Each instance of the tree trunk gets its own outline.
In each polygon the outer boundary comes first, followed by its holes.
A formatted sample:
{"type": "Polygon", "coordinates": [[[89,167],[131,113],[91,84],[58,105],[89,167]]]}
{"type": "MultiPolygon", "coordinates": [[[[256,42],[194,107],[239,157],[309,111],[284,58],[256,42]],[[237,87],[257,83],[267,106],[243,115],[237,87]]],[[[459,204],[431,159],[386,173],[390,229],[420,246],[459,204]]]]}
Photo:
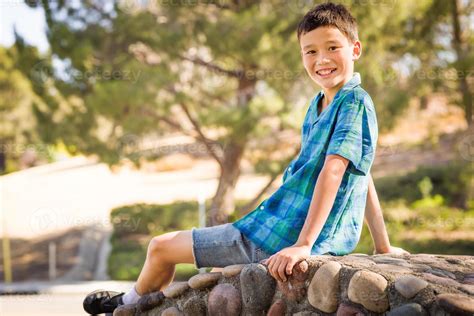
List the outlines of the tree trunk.
{"type": "MultiPolygon", "coordinates": [[[[240,175],[240,165],[245,149],[249,135],[256,124],[250,117],[246,117],[238,125],[234,127],[229,143],[225,145],[221,165],[221,172],[219,180],[218,188],[212,202],[209,214],[208,225],[213,226],[223,224],[228,222],[228,216],[235,211],[234,189],[240,175]]],[[[255,78],[247,78],[245,70],[240,77],[237,93],[238,107],[245,113],[249,104],[255,93],[256,82],[255,78]]]]}
{"type": "Polygon", "coordinates": [[[458,75],[458,82],[460,91],[462,95],[462,99],[465,112],[465,116],[468,126],[473,126],[473,104],[472,95],[467,81],[467,77],[469,73],[469,70],[466,63],[467,53],[469,50],[464,47],[466,44],[463,39],[461,33],[460,19],[459,15],[460,9],[459,11],[460,4],[459,0],[452,0],[452,6],[451,8],[453,28],[453,45],[456,52],[457,57],[457,61],[455,65],[458,75]]]}
{"type": "Polygon", "coordinates": [[[1,148],[0,149],[0,175],[4,173],[6,170],[6,153],[3,149],[3,147],[4,147],[2,143],[0,143],[1,148]]]}
{"type": "Polygon", "coordinates": [[[241,144],[233,143],[226,146],[224,151],[223,164],[216,193],[212,201],[207,226],[213,226],[223,224],[228,222],[228,216],[235,210],[234,195],[234,189],[240,174],[240,164],[244,151],[245,145],[241,144]]]}

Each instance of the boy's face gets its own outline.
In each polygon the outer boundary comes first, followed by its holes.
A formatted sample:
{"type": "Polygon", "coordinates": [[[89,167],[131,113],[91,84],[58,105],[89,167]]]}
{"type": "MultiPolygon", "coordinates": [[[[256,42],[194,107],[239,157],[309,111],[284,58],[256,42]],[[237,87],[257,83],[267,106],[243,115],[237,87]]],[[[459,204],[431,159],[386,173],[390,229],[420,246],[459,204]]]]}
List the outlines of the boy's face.
{"type": "Polygon", "coordinates": [[[361,51],[361,43],[358,41],[351,43],[345,35],[336,27],[329,26],[325,27],[319,27],[307,33],[301,35],[300,40],[301,53],[304,66],[307,72],[313,81],[322,87],[325,93],[329,93],[331,97],[348,81],[352,78],[354,67],[354,61],[360,57],[361,51]]]}

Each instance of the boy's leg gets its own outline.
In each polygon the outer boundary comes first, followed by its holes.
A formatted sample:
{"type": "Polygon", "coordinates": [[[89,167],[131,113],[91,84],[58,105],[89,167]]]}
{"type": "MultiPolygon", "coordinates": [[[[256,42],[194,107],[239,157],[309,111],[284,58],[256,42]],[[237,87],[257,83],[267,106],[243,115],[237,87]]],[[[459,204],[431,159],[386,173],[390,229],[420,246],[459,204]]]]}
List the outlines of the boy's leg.
{"type": "Polygon", "coordinates": [[[87,295],[83,303],[84,310],[90,314],[110,313],[120,305],[133,303],[137,302],[141,295],[166,288],[173,279],[175,270],[175,264],[180,263],[194,263],[194,259],[192,247],[192,230],[167,233],[153,238],[148,245],[146,260],[143,267],[136,284],[130,291],[124,294],[112,291],[97,290],[87,295]]]}
{"type": "Polygon", "coordinates": [[[186,230],[167,233],[153,238],[148,245],[147,255],[146,260],[142,269],[135,287],[138,294],[141,295],[166,288],[170,284],[173,279],[175,271],[175,265],[178,263],[194,263],[192,244],[193,243],[191,230],[186,230]]]}

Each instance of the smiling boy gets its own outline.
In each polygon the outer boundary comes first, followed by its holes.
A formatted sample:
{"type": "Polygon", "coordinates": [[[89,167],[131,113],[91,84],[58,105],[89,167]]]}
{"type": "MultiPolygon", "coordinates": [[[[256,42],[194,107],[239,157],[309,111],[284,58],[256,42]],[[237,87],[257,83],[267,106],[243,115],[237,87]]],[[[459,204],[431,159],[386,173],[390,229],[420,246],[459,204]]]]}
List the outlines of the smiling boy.
{"type": "MultiPolygon", "coordinates": [[[[297,31],[304,67],[312,80],[323,89],[311,101],[302,126],[302,146],[298,155],[285,170],[281,187],[253,211],[236,222],[212,227],[173,232],[154,237],[148,247],[146,260],[135,286],[127,293],[100,290],[90,293],[83,302],[85,311],[91,314],[110,313],[121,305],[145,301],[139,306],[148,306],[147,298],[144,294],[165,289],[173,279],[177,263],[193,263],[198,267],[224,267],[232,264],[261,262],[267,266],[271,275],[279,281],[286,281],[296,263],[312,255],[326,254],[344,255],[353,251],[359,239],[365,216],[378,253],[404,253],[403,249],[390,246],[375,188],[369,172],[374,159],[378,133],[376,114],[371,98],[361,87],[360,75],[354,72],[354,63],[361,55],[362,47],[358,38],[356,21],[343,5],[327,3],[318,6],[308,12],[300,23],[297,31]]],[[[152,299],[158,300],[164,296],[160,293],[152,299]]]]}
{"type": "Polygon", "coordinates": [[[354,72],[354,63],[361,55],[362,47],[358,37],[356,21],[344,6],[328,3],[317,6],[307,13],[299,24],[297,31],[304,67],[310,78],[323,89],[312,99],[303,124],[301,151],[285,172],[283,185],[268,199],[263,202],[258,212],[253,212],[234,224],[244,234],[259,247],[274,254],[264,261],[272,275],[280,281],[285,281],[297,262],[311,255],[328,253],[336,255],[348,254],[355,248],[361,232],[370,176],[369,172],[374,159],[378,133],[376,114],[371,98],[362,88],[360,75],[354,72]]]}

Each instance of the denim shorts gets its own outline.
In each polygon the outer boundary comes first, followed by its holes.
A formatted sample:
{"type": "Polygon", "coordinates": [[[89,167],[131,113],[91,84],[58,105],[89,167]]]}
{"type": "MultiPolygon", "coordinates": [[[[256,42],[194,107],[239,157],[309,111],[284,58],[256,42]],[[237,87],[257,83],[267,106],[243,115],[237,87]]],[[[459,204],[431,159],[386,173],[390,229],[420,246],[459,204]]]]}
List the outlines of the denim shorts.
{"type": "Polygon", "coordinates": [[[193,243],[192,247],[195,264],[197,268],[208,267],[224,267],[235,264],[242,264],[257,263],[271,256],[248,239],[236,228],[230,223],[204,228],[192,228],[192,237],[193,243]]]}

